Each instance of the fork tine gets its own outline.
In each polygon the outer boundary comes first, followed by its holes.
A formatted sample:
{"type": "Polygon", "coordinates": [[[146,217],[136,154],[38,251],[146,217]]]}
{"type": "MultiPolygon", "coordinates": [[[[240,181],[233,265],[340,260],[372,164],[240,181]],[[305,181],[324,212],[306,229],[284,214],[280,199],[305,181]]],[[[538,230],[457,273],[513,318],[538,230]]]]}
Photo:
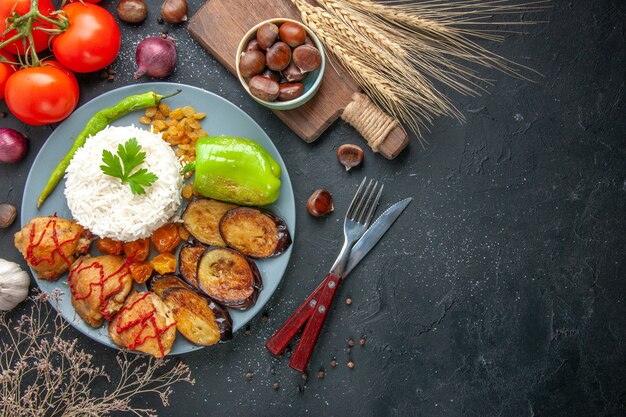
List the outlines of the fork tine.
{"type": "Polygon", "coordinates": [[[365,201],[361,210],[358,217],[357,222],[361,224],[365,224],[365,221],[369,212],[374,198],[376,194],[376,190],[378,186],[378,180],[376,182],[367,196],[367,201],[365,201]]]}
{"type": "Polygon", "coordinates": [[[381,184],[381,186],[375,199],[372,205],[371,205],[367,214],[365,225],[368,226],[371,222],[373,218],[375,212],[379,204],[382,193],[385,184],[381,184]]]}
{"type": "Polygon", "coordinates": [[[351,216],[350,220],[357,221],[357,220],[360,216],[365,203],[368,196],[370,194],[373,182],[373,178],[372,180],[371,178],[365,190],[361,194],[359,201],[352,216],[351,216]]]}
{"type": "Polygon", "coordinates": [[[359,199],[361,195],[362,190],[367,179],[367,177],[365,177],[362,181],[357,190],[350,205],[347,213],[346,216],[347,219],[351,219],[354,215],[357,204],[359,199]]]}

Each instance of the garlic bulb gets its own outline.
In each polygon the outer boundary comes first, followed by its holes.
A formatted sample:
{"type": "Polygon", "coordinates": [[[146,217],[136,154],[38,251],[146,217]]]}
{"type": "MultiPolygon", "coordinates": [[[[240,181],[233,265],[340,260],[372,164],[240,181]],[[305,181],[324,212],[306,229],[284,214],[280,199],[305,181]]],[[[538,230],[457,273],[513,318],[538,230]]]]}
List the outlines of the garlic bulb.
{"type": "Polygon", "coordinates": [[[22,270],[18,264],[8,261],[4,259],[0,259],[0,310],[6,311],[12,309],[21,302],[26,299],[29,290],[30,278],[27,272],[22,270]]]}

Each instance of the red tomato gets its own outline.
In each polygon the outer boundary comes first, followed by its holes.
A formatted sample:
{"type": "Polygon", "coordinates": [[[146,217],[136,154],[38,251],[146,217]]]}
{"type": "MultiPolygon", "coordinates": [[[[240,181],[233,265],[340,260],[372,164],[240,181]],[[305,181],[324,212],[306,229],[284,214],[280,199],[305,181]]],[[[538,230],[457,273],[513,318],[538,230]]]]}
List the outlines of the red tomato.
{"type": "MultiPolygon", "coordinates": [[[[10,16],[13,10],[19,15],[23,15],[29,12],[31,7],[31,0],[0,0],[0,33],[2,33],[7,29],[6,20],[10,16]]],[[[33,30],[32,35],[36,51],[39,52],[47,48],[50,35],[40,30],[33,30]]],[[[7,45],[4,50],[13,54],[24,54],[24,39],[19,39],[7,45]]],[[[39,0],[38,10],[45,16],[50,16],[54,9],[51,0],[39,0]]],[[[0,37],[0,41],[5,41],[17,34],[16,30],[13,30],[0,37]]],[[[54,26],[47,22],[37,22],[32,26],[49,28],[54,26]]],[[[28,47],[29,43],[27,39],[25,42],[28,47]]]]}
{"type": "Polygon", "coordinates": [[[68,3],[71,3],[83,1],[85,3],[98,3],[102,0],[69,0],[68,3]]]}
{"type": "Polygon", "coordinates": [[[77,105],[79,96],[79,89],[77,81],[72,73],[54,61],[46,61],[42,66],[27,68],[19,70],[9,77],[5,87],[5,100],[10,111],[19,119],[25,123],[32,125],[40,125],[58,122],[69,116],[77,105]]]}
{"type": "Polygon", "coordinates": [[[120,49],[121,39],[119,28],[114,18],[108,11],[101,7],[93,4],[71,3],[62,8],[69,20],[69,28],[64,32],[52,38],[52,49],[57,60],[64,66],[75,72],[83,73],[96,71],[112,63],[115,59],[120,49]]]}
{"type": "MultiPolygon", "coordinates": [[[[6,83],[8,79],[15,71],[15,69],[13,65],[6,63],[0,63],[0,99],[4,98],[4,91],[6,83]]],[[[16,58],[0,50],[0,55],[10,61],[15,62],[16,58]]]]}

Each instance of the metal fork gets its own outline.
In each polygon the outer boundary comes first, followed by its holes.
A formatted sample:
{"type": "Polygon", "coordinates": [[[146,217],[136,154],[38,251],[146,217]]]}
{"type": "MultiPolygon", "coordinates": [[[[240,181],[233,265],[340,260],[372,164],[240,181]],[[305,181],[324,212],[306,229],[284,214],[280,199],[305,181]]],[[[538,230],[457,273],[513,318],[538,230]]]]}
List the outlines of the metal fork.
{"type": "Polygon", "coordinates": [[[315,309],[304,330],[299,343],[290,361],[290,367],[301,372],[305,371],[329,310],[331,304],[348,261],[352,247],[368,228],[372,220],[380,199],[383,189],[383,184],[378,187],[378,181],[370,180],[366,187],[367,178],[364,178],[358,188],[345,217],[343,226],[344,236],[344,243],[340,253],[322,284],[323,288],[317,298],[310,301],[310,306],[315,309]]]}

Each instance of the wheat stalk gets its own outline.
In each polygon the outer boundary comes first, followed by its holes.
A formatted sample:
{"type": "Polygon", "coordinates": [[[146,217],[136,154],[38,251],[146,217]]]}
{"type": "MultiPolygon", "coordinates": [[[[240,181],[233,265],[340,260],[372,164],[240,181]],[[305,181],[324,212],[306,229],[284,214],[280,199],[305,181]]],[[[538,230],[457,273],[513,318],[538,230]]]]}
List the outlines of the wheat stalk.
{"type": "Polygon", "coordinates": [[[426,128],[436,116],[447,115],[462,119],[460,112],[441,94],[437,91],[429,80],[401,59],[396,59],[393,51],[389,51],[344,23],[320,7],[312,6],[303,0],[292,0],[300,11],[304,22],[314,31],[335,57],[374,101],[392,115],[402,121],[421,138],[421,129],[426,128]],[[405,82],[399,83],[394,81],[400,76],[405,77],[405,82]],[[420,106],[413,106],[413,103],[420,103],[420,106]]]}
{"type": "Polygon", "coordinates": [[[481,77],[473,66],[494,69],[518,78],[527,79],[524,73],[532,70],[491,52],[477,43],[476,40],[503,41],[502,30],[475,29],[475,25],[527,25],[537,23],[527,21],[499,22],[485,21],[493,16],[544,10],[549,0],[538,0],[512,5],[506,0],[465,0],[449,1],[431,0],[410,4],[392,1],[352,0],[317,0],[317,7],[304,0],[292,0],[299,10],[303,21],[314,31],[336,59],[379,106],[413,130],[422,141],[421,131],[439,115],[448,115],[463,121],[463,116],[446,97],[437,90],[431,80],[447,85],[462,94],[477,95],[485,89],[479,83],[490,83],[487,79],[481,77]]]}

